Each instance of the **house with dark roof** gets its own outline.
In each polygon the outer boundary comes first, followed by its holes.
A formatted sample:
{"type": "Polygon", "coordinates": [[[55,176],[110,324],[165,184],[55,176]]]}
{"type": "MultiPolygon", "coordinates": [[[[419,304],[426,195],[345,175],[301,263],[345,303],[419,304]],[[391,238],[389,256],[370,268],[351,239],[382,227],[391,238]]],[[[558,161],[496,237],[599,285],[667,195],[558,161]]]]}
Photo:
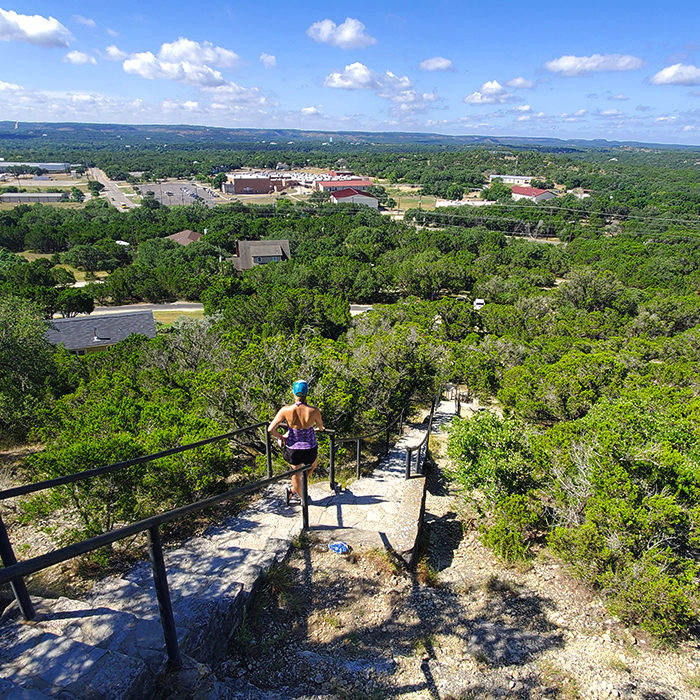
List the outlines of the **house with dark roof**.
{"type": "Polygon", "coordinates": [[[379,203],[377,198],[371,194],[354,188],[346,188],[332,193],[330,197],[331,201],[336,204],[346,203],[359,204],[369,206],[378,210],[379,203]]]}
{"type": "Polygon", "coordinates": [[[49,343],[56,345],[62,344],[68,350],[81,355],[102,350],[119,342],[134,334],[142,335],[153,339],[156,335],[155,324],[152,311],[136,311],[120,313],[95,315],[51,320],[45,336],[49,343]]]}
{"type": "Polygon", "coordinates": [[[172,240],[184,246],[186,246],[191,243],[199,241],[202,237],[202,234],[195,232],[191,230],[184,230],[170,235],[165,238],[172,240]]]}
{"type": "Polygon", "coordinates": [[[232,259],[234,268],[240,271],[250,269],[255,266],[291,259],[289,243],[288,239],[281,239],[277,240],[271,240],[249,241],[243,240],[237,242],[237,253],[232,259]]]}

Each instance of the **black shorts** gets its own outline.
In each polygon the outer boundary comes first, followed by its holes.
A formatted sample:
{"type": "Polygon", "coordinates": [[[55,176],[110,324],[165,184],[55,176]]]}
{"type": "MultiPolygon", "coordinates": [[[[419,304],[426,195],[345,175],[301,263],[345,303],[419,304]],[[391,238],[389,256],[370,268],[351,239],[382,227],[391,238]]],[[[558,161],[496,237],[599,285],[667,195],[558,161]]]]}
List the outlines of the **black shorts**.
{"type": "Polygon", "coordinates": [[[306,449],[291,449],[285,446],[283,449],[283,457],[285,461],[294,466],[309,465],[313,464],[317,457],[318,451],[317,447],[306,449]]]}

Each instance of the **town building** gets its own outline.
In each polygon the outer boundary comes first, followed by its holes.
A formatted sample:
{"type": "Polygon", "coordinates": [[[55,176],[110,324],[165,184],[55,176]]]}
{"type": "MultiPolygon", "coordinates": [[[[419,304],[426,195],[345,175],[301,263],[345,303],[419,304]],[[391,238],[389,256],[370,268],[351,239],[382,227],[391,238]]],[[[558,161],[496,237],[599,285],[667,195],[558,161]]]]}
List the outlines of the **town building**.
{"type": "Polygon", "coordinates": [[[199,241],[202,237],[202,234],[189,230],[184,230],[170,235],[165,237],[181,245],[186,246],[191,243],[199,241]]]}
{"type": "Polygon", "coordinates": [[[51,204],[68,200],[68,192],[7,192],[0,195],[0,202],[19,203],[38,203],[51,204]]]}
{"type": "Polygon", "coordinates": [[[515,186],[511,188],[512,196],[513,200],[527,199],[536,203],[556,198],[556,195],[549,191],[537,188],[527,187],[521,187],[515,186]]]}
{"type": "Polygon", "coordinates": [[[69,163],[49,162],[21,162],[0,160],[0,172],[3,172],[15,167],[30,168],[36,168],[50,172],[65,172],[70,169],[71,165],[69,163]]]}
{"type": "Polygon", "coordinates": [[[231,260],[235,269],[240,271],[251,269],[255,266],[291,259],[289,243],[288,239],[280,239],[278,240],[268,240],[252,241],[242,240],[237,242],[236,250],[236,254],[231,260]]]}
{"type": "Polygon", "coordinates": [[[62,344],[68,350],[81,355],[103,350],[127,338],[132,334],[143,335],[149,338],[155,338],[156,334],[152,310],[120,313],[83,316],[63,319],[53,319],[45,335],[48,342],[54,345],[62,344]]]}
{"type": "Polygon", "coordinates": [[[510,175],[495,174],[489,176],[489,183],[493,183],[495,179],[500,179],[504,184],[508,185],[529,186],[534,177],[530,176],[510,175]]]}
{"type": "Polygon", "coordinates": [[[350,203],[363,205],[378,209],[379,205],[378,199],[374,196],[367,192],[353,188],[345,188],[332,193],[330,198],[333,203],[338,204],[346,204],[350,203]]]}
{"type": "Polygon", "coordinates": [[[343,189],[350,188],[357,190],[365,190],[373,184],[371,180],[367,179],[349,179],[336,178],[328,180],[323,180],[319,179],[314,182],[314,188],[316,191],[327,192],[335,192],[343,189]]]}

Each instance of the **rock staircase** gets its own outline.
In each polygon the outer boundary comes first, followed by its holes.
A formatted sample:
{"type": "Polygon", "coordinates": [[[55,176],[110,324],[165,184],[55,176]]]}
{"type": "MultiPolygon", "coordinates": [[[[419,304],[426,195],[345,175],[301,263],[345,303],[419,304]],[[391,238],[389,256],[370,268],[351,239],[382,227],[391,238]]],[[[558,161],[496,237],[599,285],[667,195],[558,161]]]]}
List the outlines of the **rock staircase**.
{"type": "MultiPolygon", "coordinates": [[[[36,700],[49,697],[64,700],[146,699],[158,692],[168,696],[173,673],[165,673],[168,664],[151,566],[142,561],[121,577],[108,577],[97,583],[85,600],[32,598],[37,614],[33,621],[24,622],[15,603],[0,617],[0,696],[8,700],[36,700]]],[[[225,656],[229,639],[242,620],[244,611],[265,573],[274,563],[282,561],[302,529],[299,505],[284,505],[281,485],[266,488],[259,500],[244,512],[206,530],[204,534],[163,552],[181,654],[189,668],[216,663],[225,656]]],[[[310,485],[310,536],[321,540],[342,539],[354,546],[390,547],[408,560],[412,554],[422,516],[425,488],[423,477],[404,480],[405,448],[420,442],[426,426],[409,429],[371,476],[353,482],[350,488],[329,494],[327,484],[310,485]]],[[[443,401],[438,410],[434,426],[452,415],[452,403],[443,401]]]]}

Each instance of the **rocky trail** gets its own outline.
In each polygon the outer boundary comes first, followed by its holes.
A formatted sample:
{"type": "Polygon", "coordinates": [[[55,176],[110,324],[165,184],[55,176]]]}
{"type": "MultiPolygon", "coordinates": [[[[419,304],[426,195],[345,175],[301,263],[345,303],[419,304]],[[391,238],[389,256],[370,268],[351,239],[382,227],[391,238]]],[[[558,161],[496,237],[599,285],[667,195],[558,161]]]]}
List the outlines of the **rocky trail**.
{"type": "Polygon", "coordinates": [[[529,564],[513,568],[500,562],[479,542],[477,529],[461,513],[459,496],[443,476],[442,438],[431,442],[436,463],[429,473],[425,522],[417,565],[411,570],[381,549],[358,549],[344,556],[331,553],[324,542],[302,541],[285,562],[269,571],[259,594],[230,646],[228,658],[216,668],[220,694],[250,700],[269,700],[287,698],[443,698],[622,698],[652,700],[700,698],[700,646],[695,640],[677,648],[660,648],[648,636],[629,629],[607,613],[601,600],[581,585],[555,560],[544,552],[529,564]]]}

